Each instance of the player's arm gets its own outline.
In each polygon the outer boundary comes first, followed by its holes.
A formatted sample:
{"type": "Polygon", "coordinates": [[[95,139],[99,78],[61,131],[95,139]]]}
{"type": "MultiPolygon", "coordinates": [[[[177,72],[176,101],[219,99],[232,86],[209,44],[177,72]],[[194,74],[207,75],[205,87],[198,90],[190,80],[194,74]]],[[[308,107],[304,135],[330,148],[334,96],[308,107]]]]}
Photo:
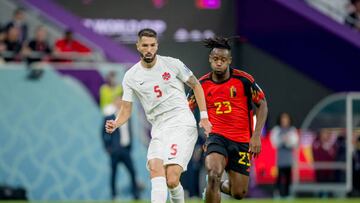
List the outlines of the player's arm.
{"type": "Polygon", "coordinates": [[[257,82],[253,82],[250,87],[250,96],[253,103],[255,104],[256,108],[255,112],[256,114],[256,123],[254,131],[250,140],[249,146],[249,150],[251,154],[255,157],[256,157],[260,154],[261,150],[261,133],[266,121],[268,111],[267,104],[264,92],[262,90],[256,83],[257,82]]]}
{"type": "Polygon", "coordinates": [[[107,120],[106,123],[105,127],[107,132],[111,134],[111,133],[115,131],[115,129],[119,127],[125,123],[130,117],[132,109],[132,102],[126,101],[122,101],[121,107],[119,111],[115,120],[107,120]]]}
{"type": "Polygon", "coordinates": [[[267,107],[267,103],[265,98],[263,98],[256,104],[257,108],[256,109],[256,123],[254,131],[250,140],[249,147],[249,151],[255,158],[258,157],[261,151],[261,133],[266,121],[268,109],[267,107]]]}
{"type": "Polygon", "coordinates": [[[202,127],[205,129],[205,133],[208,134],[211,132],[211,128],[212,126],[208,119],[208,117],[205,99],[204,92],[202,87],[200,83],[197,78],[193,75],[189,77],[189,78],[186,82],[187,85],[193,90],[200,113],[200,119],[201,117],[200,123],[200,127],[202,127]]]}
{"type": "Polygon", "coordinates": [[[126,101],[123,100],[121,106],[120,110],[115,120],[116,124],[116,127],[120,127],[122,125],[126,122],[127,122],[131,115],[132,107],[132,102],[126,101]]]}
{"type": "Polygon", "coordinates": [[[256,122],[255,129],[253,135],[254,136],[261,136],[261,133],[266,121],[267,116],[268,112],[268,109],[266,100],[265,98],[261,100],[260,101],[258,104],[258,108],[256,108],[256,122]]]}
{"type": "Polygon", "coordinates": [[[194,112],[197,107],[196,99],[194,93],[192,89],[190,92],[189,90],[188,96],[187,94],[188,104],[191,110],[192,111],[194,112]]]}
{"type": "Polygon", "coordinates": [[[193,75],[191,76],[190,76],[186,83],[193,91],[194,94],[196,99],[196,102],[199,108],[200,112],[203,111],[207,111],[206,107],[205,98],[202,86],[201,85],[197,78],[193,75]]]}

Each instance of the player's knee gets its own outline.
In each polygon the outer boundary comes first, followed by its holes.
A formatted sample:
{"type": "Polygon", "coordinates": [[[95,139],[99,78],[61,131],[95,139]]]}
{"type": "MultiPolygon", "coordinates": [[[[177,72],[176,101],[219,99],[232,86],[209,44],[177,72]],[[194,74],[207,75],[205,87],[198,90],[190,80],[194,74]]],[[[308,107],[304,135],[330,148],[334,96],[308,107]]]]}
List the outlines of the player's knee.
{"type": "Polygon", "coordinates": [[[164,176],[164,172],[165,173],[163,168],[158,167],[154,166],[149,166],[149,170],[152,177],[163,176],[164,176]]]}
{"type": "Polygon", "coordinates": [[[167,176],[167,184],[168,188],[174,188],[179,185],[179,182],[180,184],[179,178],[178,178],[175,176],[167,176]]]}
{"type": "Polygon", "coordinates": [[[247,190],[243,189],[239,189],[241,190],[237,190],[233,192],[232,193],[232,197],[239,200],[244,198],[246,196],[247,192],[247,190]]]}
{"type": "Polygon", "coordinates": [[[216,186],[220,185],[221,177],[221,172],[217,170],[210,169],[208,172],[208,184],[212,185],[216,185],[216,186]]]}

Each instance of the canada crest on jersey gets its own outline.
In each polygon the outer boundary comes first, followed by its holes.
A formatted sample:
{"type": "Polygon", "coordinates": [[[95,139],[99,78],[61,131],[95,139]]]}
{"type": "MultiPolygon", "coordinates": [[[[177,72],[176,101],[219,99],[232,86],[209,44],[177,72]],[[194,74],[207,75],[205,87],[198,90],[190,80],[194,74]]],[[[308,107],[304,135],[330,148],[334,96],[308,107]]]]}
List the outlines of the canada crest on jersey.
{"type": "Polygon", "coordinates": [[[165,71],[162,75],[163,80],[168,81],[171,77],[170,73],[166,72],[165,71]]]}

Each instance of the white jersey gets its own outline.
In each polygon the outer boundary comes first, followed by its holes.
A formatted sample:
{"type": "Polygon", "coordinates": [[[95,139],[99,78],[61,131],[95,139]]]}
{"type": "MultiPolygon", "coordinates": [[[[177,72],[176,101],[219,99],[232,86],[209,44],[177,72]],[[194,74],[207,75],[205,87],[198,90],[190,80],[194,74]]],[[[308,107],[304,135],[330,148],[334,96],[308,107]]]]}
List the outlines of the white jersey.
{"type": "Polygon", "coordinates": [[[157,55],[156,62],[152,68],[144,68],[139,62],[129,69],[125,74],[123,81],[123,100],[125,101],[134,102],[134,95],[137,95],[145,111],[148,121],[154,125],[158,125],[165,122],[167,127],[181,125],[188,125],[193,126],[197,125],[189,107],[184,88],[184,83],[193,75],[192,71],[187,68],[186,65],[179,60],[174,58],[157,55]]]}

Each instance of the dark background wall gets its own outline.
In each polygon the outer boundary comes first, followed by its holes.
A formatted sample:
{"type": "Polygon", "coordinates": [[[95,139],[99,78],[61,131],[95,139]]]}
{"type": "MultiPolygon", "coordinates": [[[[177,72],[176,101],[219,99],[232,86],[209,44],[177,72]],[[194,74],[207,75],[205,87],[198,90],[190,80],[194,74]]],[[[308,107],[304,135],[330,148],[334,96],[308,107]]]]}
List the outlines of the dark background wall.
{"type": "Polygon", "coordinates": [[[252,74],[261,88],[265,91],[269,107],[269,113],[268,126],[270,127],[274,125],[277,119],[277,115],[284,111],[291,113],[294,119],[294,125],[299,128],[304,118],[314,105],[320,100],[333,92],[318,82],[285,63],[256,47],[246,42],[245,44],[237,46],[234,51],[236,58],[235,64],[237,64],[236,67],[240,67],[247,72],[252,74]]]}

